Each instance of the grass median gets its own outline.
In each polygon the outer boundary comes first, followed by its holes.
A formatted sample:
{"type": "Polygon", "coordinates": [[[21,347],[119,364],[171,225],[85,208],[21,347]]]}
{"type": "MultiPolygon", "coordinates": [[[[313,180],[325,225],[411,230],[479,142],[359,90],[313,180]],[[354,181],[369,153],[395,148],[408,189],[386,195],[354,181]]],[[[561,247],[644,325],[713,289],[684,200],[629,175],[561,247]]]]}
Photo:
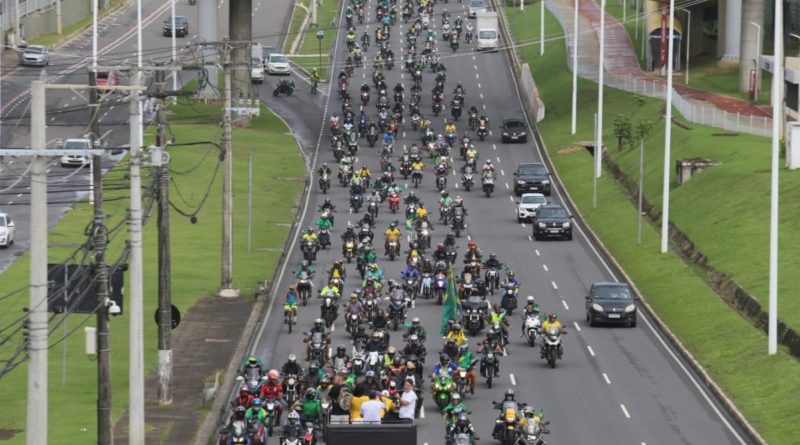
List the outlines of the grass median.
{"type": "MultiPolygon", "coordinates": [[[[246,298],[252,298],[257,284],[270,277],[278,262],[296,210],[294,204],[303,187],[304,165],[295,141],[281,120],[265,107],[259,117],[253,119],[250,129],[236,128],[233,133],[234,241],[234,284],[246,298]],[[253,214],[252,251],[248,253],[247,238],[248,154],[253,154],[253,214]]],[[[220,283],[221,171],[214,177],[218,162],[218,150],[213,146],[176,147],[170,148],[173,181],[170,196],[174,206],[186,213],[193,213],[209,191],[206,202],[197,214],[197,223],[193,224],[176,210],[171,210],[171,230],[173,303],[185,314],[197,299],[214,294],[220,283]]],[[[68,329],[78,328],[65,342],[52,348],[49,355],[49,444],[94,443],[96,435],[96,362],[85,357],[82,325],[95,326],[94,316],[72,314],[67,321],[68,329]],[[62,385],[62,347],[66,349],[65,382],[62,385]]],[[[157,235],[154,208],[144,230],[144,286],[145,370],[152,373],[157,360],[157,327],[152,318],[157,304],[157,235]]],[[[169,109],[169,129],[177,144],[204,140],[219,141],[221,110],[218,106],[182,102],[169,109]]],[[[27,368],[24,364],[0,380],[0,436],[10,444],[24,444],[27,368]]],[[[128,315],[111,318],[111,362],[114,422],[128,409],[128,315]]],[[[82,200],[50,232],[50,261],[59,262],[85,240],[84,231],[91,218],[91,207],[82,200]]],[[[105,176],[104,187],[109,226],[124,218],[129,204],[127,169],[128,163],[126,158],[105,176]]],[[[1,275],[0,296],[26,284],[30,265],[26,255],[1,275]]],[[[0,325],[22,314],[20,308],[27,306],[27,291],[0,301],[0,325]]],[[[109,260],[117,258],[127,238],[127,225],[123,223],[109,246],[109,260]]],[[[50,333],[50,345],[62,337],[63,328],[50,333]]],[[[143,176],[145,187],[151,183],[152,175],[148,170],[143,176]]]]}
{"type": "MultiPolygon", "coordinates": [[[[338,15],[341,5],[341,0],[328,0],[318,7],[317,25],[310,24],[303,32],[302,40],[295,55],[290,56],[291,60],[298,66],[308,72],[313,68],[318,68],[321,79],[328,80],[329,74],[330,54],[338,31],[337,22],[338,15]],[[316,38],[318,30],[323,32],[323,37],[321,41],[316,38]]],[[[296,7],[290,25],[290,29],[285,46],[287,54],[295,37],[300,31],[300,25],[308,14],[303,8],[296,7]]],[[[303,2],[304,6],[309,7],[307,3],[303,2]]]]}
{"type": "MultiPolygon", "coordinates": [[[[698,274],[675,254],[659,254],[659,229],[645,223],[642,246],[636,246],[636,212],[623,188],[606,173],[599,181],[598,208],[592,209],[592,159],[584,149],[574,149],[578,142],[593,139],[593,115],[596,110],[597,84],[579,79],[578,133],[570,136],[571,104],[563,94],[571,89],[571,74],[567,68],[565,42],[561,38],[547,43],[545,57],[538,56],[538,47],[521,47],[521,58],[529,62],[546,108],[546,117],[539,127],[558,172],[588,222],[637,284],[647,300],[769,443],[795,443],[800,435],[800,412],[796,408],[800,390],[800,364],[783,349],[772,358],[766,354],[766,336],[719,299],[698,274]]],[[[672,133],[673,159],[699,156],[722,160],[724,164],[701,173],[684,186],[672,185],[671,219],[705,251],[713,264],[724,270],[735,272],[734,278],[744,284],[766,279],[769,143],[767,139],[750,136],[713,136],[720,130],[692,125],[686,130],[674,125],[672,133]]],[[[638,167],[638,150],[618,151],[613,133],[613,117],[618,113],[630,113],[634,119],[650,119],[657,124],[645,142],[645,195],[659,205],[663,164],[663,101],[645,99],[639,106],[632,94],[606,87],[604,131],[606,144],[611,155],[633,178],[638,167]]],[[[791,251],[797,240],[798,205],[784,198],[781,219],[783,253],[791,251]]],[[[535,38],[539,28],[526,27],[519,20],[512,24],[517,40],[524,41],[535,38]]],[[[784,298],[781,303],[781,319],[797,320],[797,301],[784,298]]],[[[785,254],[781,258],[782,277],[790,277],[798,259],[785,254]]],[[[563,34],[557,19],[547,13],[546,35],[563,34]]],[[[781,295],[791,295],[796,280],[782,279],[781,295]]],[[[794,189],[794,172],[782,176],[783,191],[794,189]]]]}

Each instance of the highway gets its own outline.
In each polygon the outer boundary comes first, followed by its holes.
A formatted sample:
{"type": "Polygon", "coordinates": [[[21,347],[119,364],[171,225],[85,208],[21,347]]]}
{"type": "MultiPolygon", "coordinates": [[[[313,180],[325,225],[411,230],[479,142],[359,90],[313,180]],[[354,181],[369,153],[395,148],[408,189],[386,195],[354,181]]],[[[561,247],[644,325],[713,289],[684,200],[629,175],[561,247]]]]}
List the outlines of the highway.
{"type": "MultiPolygon", "coordinates": [[[[480,378],[476,394],[465,398],[482,443],[492,443],[491,430],[497,412],[491,409],[491,400],[500,400],[506,387],[515,389],[518,399],[543,410],[551,422],[548,443],[655,444],[667,443],[704,444],[748,443],[678,359],[642,313],[637,328],[590,328],[585,321],[584,298],[591,283],[616,279],[578,228],[574,241],[530,241],[531,225],[516,223],[512,173],[518,163],[540,160],[538,149],[533,143],[509,145],[501,144],[497,130],[502,118],[523,116],[505,53],[473,53],[463,41],[455,55],[438,40],[447,70],[445,104],[450,102],[448,94],[459,80],[466,89],[466,106],[484,108],[493,125],[494,134],[483,143],[475,142],[480,152],[479,164],[490,157],[498,170],[497,193],[488,199],[477,190],[467,193],[454,187],[458,177],[450,176],[447,186],[453,195],[462,195],[469,211],[467,236],[459,238],[460,252],[465,251],[468,238],[477,241],[485,254],[496,251],[499,259],[515,270],[522,283],[521,296],[534,295],[545,311],[555,311],[567,328],[564,357],[553,370],[519,337],[520,315],[513,316],[508,355],[501,360],[501,378],[490,391],[480,378]]],[[[324,285],[321,278],[340,255],[340,236],[348,220],[355,223],[362,215],[348,214],[348,191],[335,184],[327,197],[318,192],[314,175],[314,190],[301,208],[303,227],[313,225],[319,215],[316,208],[329,196],[338,208],[331,249],[318,254],[316,289],[324,285]]],[[[280,305],[274,301],[260,327],[253,351],[273,367],[279,367],[291,352],[303,357],[304,347],[300,333],[288,335],[280,305]]],[[[429,334],[427,371],[432,365],[439,349],[440,307],[430,301],[418,300],[408,316],[419,316],[429,334]]],[[[427,392],[423,418],[418,420],[418,443],[442,443],[443,423],[427,392]]],[[[299,243],[292,243],[290,258],[281,270],[274,297],[281,298],[294,279],[291,272],[300,265],[299,243]]],[[[430,165],[417,192],[429,209],[434,209],[438,198],[430,165]]],[[[315,169],[324,161],[336,169],[326,130],[319,138],[318,154],[310,156],[311,167],[315,169]]],[[[369,56],[365,68],[356,70],[349,84],[356,109],[360,82],[372,82],[369,56]]],[[[366,163],[375,175],[379,162],[379,148],[370,149],[362,139],[357,166],[366,163]]],[[[299,328],[307,330],[319,313],[317,300],[299,310],[299,328]]],[[[302,112],[317,116],[316,129],[331,113],[341,111],[337,97],[326,97],[322,113],[302,112]]],[[[378,257],[386,278],[398,278],[404,261],[378,257]]],[[[410,76],[399,67],[385,73],[390,90],[400,80],[409,92],[410,76]]],[[[430,92],[433,76],[428,69],[424,75],[421,111],[430,116],[430,92]]],[[[392,27],[391,46],[400,61],[406,25],[392,27]]],[[[340,315],[333,336],[332,346],[350,345],[340,315]]],[[[390,214],[384,204],[374,233],[381,234],[392,220],[403,218],[390,214]]],[[[401,127],[397,150],[418,140],[408,125],[401,127]]],[[[335,58],[340,70],[347,52],[341,26],[335,58]]],[[[445,7],[453,14],[465,15],[466,3],[437,4],[437,14],[445,7]]],[[[344,296],[352,291],[357,276],[355,264],[349,266],[344,296]]],[[[448,229],[435,224],[433,243],[441,242],[448,229]]],[[[374,23],[355,27],[359,36],[365,29],[373,35],[374,23]]],[[[433,119],[436,132],[442,132],[442,117],[433,119]]],[[[373,119],[377,113],[372,101],[365,109],[373,119]]],[[[370,2],[366,18],[374,20],[374,2],[370,2]]],[[[400,348],[399,334],[392,334],[392,344],[400,348]]],[[[383,254],[381,235],[375,242],[379,254],[383,254]]],[[[467,123],[464,117],[458,122],[459,134],[467,123]]],[[[551,199],[558,202],[561,196],[556,189],[551,199]]],[[[464,164],[457,156],[456,168],[464,164]]],[[[469,339],[474,350],[477,339],[469,339]]]]}

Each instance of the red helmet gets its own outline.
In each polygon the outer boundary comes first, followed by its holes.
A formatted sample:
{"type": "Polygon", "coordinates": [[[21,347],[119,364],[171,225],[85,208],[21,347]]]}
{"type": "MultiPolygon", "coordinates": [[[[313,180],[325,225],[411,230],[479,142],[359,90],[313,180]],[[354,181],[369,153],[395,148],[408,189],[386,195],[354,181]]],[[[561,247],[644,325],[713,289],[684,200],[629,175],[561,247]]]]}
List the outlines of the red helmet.
{"type": "Polygon", "coordinates": [[[280,374],[279,373],[277,370],[273,369],[269,371],[267,375],[270,380],[276,380],[278,379],[280,374]]]}
{"type": "Polygon", "coordinates": [[[473,250],[477,249],[477,243],[474,241],[470,241],[468,244],[468,249],[473,250]]]}

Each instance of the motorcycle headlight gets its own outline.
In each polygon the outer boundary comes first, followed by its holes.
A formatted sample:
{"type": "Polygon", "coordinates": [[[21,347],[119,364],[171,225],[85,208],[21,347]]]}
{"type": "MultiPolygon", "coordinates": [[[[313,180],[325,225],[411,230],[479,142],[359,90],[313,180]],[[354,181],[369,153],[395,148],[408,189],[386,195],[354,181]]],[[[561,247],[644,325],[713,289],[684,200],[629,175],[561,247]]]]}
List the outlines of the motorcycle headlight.
{"type": "Polygon", "coordinates": [[[546,228],[546,224],[544,223],[540,223],[539,222],[538,227],[542,229],[546,228]]]}
{"type": "Polygon", "coordinates": [[[598,312],[604,312],[604,308],[599,304],[595,303],[592,304],[592,309],[598,312]]]}
{"type": "Polygon", "coordinates": [[[628,313],[635,311],[636,308],[634,304],[631,304],[627,306],[626,305],[625,312],[628,313]]]}
{"type": "Polygon", "coordinates": [[[567,222],[563,223],[562,227],[565,229],[567,229],[571,227],[571,226],[570,222],[567,222]]]}

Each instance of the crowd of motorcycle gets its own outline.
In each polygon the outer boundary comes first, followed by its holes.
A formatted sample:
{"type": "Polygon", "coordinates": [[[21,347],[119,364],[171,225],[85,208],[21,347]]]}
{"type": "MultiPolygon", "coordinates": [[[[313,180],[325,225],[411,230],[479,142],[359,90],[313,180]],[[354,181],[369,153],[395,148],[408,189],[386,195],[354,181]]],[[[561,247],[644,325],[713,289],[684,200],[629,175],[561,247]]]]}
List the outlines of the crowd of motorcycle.
{"type": "MultiPolygon", "coordinates": [[[[354,225],[349,223],[341,236],[341,258],[319,273],[325,277],[315,293],[317,273],[313,266],[320,250],[333,251],[333,226],[337,207],[327,198],[320,207],[316,227],[306,227],[300,245],[303,259],[283,302],[284,322],[290,334],[298,322],[298,311],[306,311],[316,292],[320,312],[304,335],[306,368],[300,366],[294,353],[280,369],[267,369],[257,357],[247,357],[242,364],[231,420],[220,436],[220,444],[241,443],[261,445],[277,433],[283,445],[313,445],[330,422],[360,420],[355,401],[371,391],[384,401],[383,423],[408,421],[399,415],[403,385],[410,382],[416,395],[415,417],[419,416],[426,390],[445,418],[445,442],[449,445],[472,445],[478,440],[464,400],[474,394],[478,371],[489,389],[499,375],[501,358],[509,353],[510,318],[517,308],[521,283],[493,252],[485,256],[472,239],[459,260],[458,240],[466,230],[468,213],[460,196],[450,197],[447,175],[460,168],[462,189],[469,193],[478,173],[478,152],[469,133],[473,131],[482,142],[489,134],[489,121],[473,106],[468,111],[468,130],[459,137],[455,127],[465,106],[466,90],[459,82],[451,91],[450,116],[439,133],[421,111],[423,78],[432,78],[431,111],[435,117],[444,111],[447,75],[436,46],[438,28],[454,53],[462,36],[469,45],[474,30],[462,17],[453,17],[443,8],[434,10],[435,0],[378,0],[367,6],[366,0],[349,0],[345,10],[347,57],[338,81],[341,110],[331,116],[329,132],[339,185],[349,190],[349,212],[358,216],[365,206],[364,216],[354,225]],[[454,316],[442,327],[441,348],[436,335],[429,336],[418,317],[409,318],[409,310],[426,300],[439,306],[456,297],[459,302],[454,316]],[[389,39],[401,16],[406,25],[403,61],[411,85],[396,84],[391,102],[384,72],[396,68],[389,39]],[[422,184],[425,151],[433,162],[436,189],[440,192],[437,222],[414,190],[403,190],[396,172],[416,188],[422,184]],[[404,257],[406,265],[397,279],[386,277],[378,261],[380,249],[374,231],[384,204],[393,219],[384,233],[383,256],[389,261],[404,257]],[[372,59],[372,87],[365,83],[359,87],[361,111],[357,117],[353,109],[350,82],[356,70],[366,70],[367,52],[371,43],[376,47],[372,59]],[[380,164],[374,177],[366,163],[355,165],[359,149],[373,148],[382,137],[380,164]],[[332,336],[341,310],[351,346],[331,348],[332,336]],[[394,144],[401,130],[420,133],[420,140],[396,155],[394,144]],[[374,9],[374,41],[366,31],[359,39],[356,28],[364,23],[369,9],[374,9]],[[430,372],[425,372],[428,347],[440,350],[430,372]],[[432,245],[434,225],[446,227],[443,242],[432,245]],[[397,346],[391,345],[392,331],[403,331],[397,346]],[[373,120],[365,111],[372,101],[377,110],[373,120]],[[457,148],[462,159],[457,167],[451,153],[457,148]],[[478,338],[473,354],[467,336],[478,338]],[[407,234],[408,249],[402,249],[403,231],[407,234]],[[499,303],[489,303],[496,293],[500,293],[499,303]],[[356,274],[347,268],[355,260],[356,274]],[[452,271],[459,263],[463,266],[458,274],[452,271]],[[373,88],[378,97],[371,101],[373,88]]],[[[517,400],[509,388],[501,401],[492,404],[501,413],[494,421],[492,437],[505,445],[542,445],[549,426],[542,411],[517,400]]],[[[525,298],[520,335],[531,348],[539,344],[541,357],[554,367],[563,352],[561,336],[565,332],[553,313],[544,315],[532,295],[525,298]]],[[[480,170],[481,191],[489,198],[494,190],[494,167],[488,159],[480,170]]],[[[319,189],[325,195],[331,188],[332,169],[325,163],[319,169],[319,189]]]]}

